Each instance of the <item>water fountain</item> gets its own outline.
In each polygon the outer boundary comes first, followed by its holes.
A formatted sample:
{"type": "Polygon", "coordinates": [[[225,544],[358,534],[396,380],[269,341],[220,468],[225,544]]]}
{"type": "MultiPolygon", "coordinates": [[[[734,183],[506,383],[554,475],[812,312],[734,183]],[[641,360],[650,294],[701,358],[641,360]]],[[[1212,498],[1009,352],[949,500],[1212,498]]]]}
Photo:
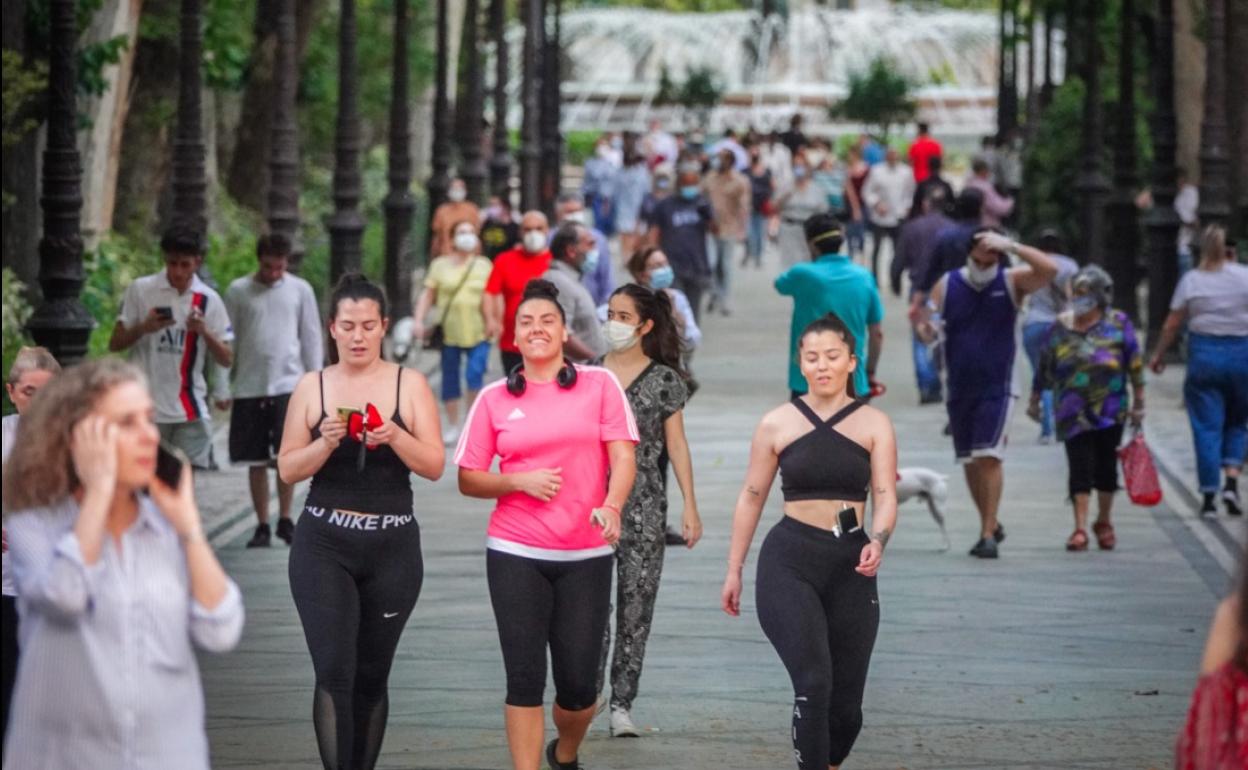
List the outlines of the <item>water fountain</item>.
{"type": "MultiPolygon", "coordinates": [[[[566,58],[563,119],[565,129],[639,129],[655,116],[673,127],[689,122],[681,107],[654,105],[662,68],[679,80],[691,68],[708,66],[725,89],[723,104],[711,114],[709,130],[748,125],[763,129],[783,126],[795,111],[803,112],[808,128],[825,134],[857,130],[855,126],[831,123],[825,108],[845,94],[851,73],[863,70],[874,57],[884,55],[916,83],[921,116],[944,136],[976,137],[994,131],[998,45],[997,16],[990,12],[927,10],[879,4],[857,10],[840,10],[817,6],[810,0],[793,0],[787,18],[744,11],[703,14],[672,14],[633,8],[584,8],[564,13],[563,24],[566,58]]],[[[1060,32],[1054,47],[1061,56],[1060,32]]]]}

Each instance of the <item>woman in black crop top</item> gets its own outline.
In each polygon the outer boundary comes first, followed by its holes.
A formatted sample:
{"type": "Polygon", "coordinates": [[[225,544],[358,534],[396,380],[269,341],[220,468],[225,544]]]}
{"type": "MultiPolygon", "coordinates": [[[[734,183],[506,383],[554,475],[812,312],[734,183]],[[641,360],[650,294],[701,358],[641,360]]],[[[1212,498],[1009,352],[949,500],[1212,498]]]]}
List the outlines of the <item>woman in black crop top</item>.
{"type": "Polygon", "coordinates": [[[330,329],[337,352],[335,364],[304,376],[290,398],[278,462],[280,476],[289,485],[311,477],[309,493],[294,536],[289,563],[291,589],[312,659],[316,680],[312,716],[320,755],[325,769],[371,770],[377,761],[388,715],[387,679],[400,635],[419,595],[423,576],[419,529],[412,505],[411,472],[436,481],[444,470],[444,454],[436,402],[422,374],[384,361],[380,349],[388,324],[384,292],[360,275],[345,275],[331,296],[330,329]],[[364,414],[345,421],[339,410],[366,410],[364,414]]]}
{"type": "Polygon", "coordinates": [[[882,412],[853,398],[852,372],[859,364],[852,335],[841,320],[831,313],[805,327],[799,343],[800,366],[809,386],[808,394],[765,414],[754,434],[745,484],[736,504],[727,575],[721,597],[724,611],[739,616],[744,562],[776,472],[781,471],[785,515],[769,532],[759,553],[755,597],[760,624],[788,670],[795,693],[792,735],[799,770],[838,768],[847,756],[862,726],[861,706],[867,671],[880,617],[875,576],[896,520],[896,444],[891,420],[882,412]],[[868,494],[873,500],[871,527],[866,527],[865,510],[868,494]]]}

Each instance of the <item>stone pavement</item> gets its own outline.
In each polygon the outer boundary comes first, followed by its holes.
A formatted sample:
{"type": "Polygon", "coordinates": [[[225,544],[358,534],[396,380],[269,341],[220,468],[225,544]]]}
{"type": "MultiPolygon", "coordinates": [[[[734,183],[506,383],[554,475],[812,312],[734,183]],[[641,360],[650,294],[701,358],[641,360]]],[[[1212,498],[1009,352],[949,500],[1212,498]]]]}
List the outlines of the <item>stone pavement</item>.
{"type": "MultiPolygon", "coordinates": [[[[976,518],[942,429],[944,409],[917,406],[903,306],[890,295],[881,378],[890,388],[879,403],[896,422],[902,466],[925,466],[950,474],[949,529],[954,549],[942,553],[937,529],[920,503],[905,504],[879,578],[883,618],[866,693],[865,726],[846,770],[1012,768],[1169,768],[1174,737],[1183,718],[1212,610],[1227,585],[1244,531],[1240,522],[1195,520],[1190,498],[1191,444],[1177,396],[1182,371],[1173,370],[1150,388],[1149,435],[1168,464],[1166,503],[1149,511],[1118,501],[1119,550],[1068,555],[1062,548],[1072,524],[1065,497],[1065,460],[1060,446],[1038,446],[1035,427],[1018,409],[1006,471],[1006,498],[1001,517],[1009,533],[998,562],[981,562],[964,555],[977,533],[976,518]]],[[[759,415],[788,396],[784,380],[789,305],[769,288],[775,265],[738,273],[736,315],[705,320],[706,343],[694,361],[702,388],[685,413],[706,537],[695,549],[669,552],[634,719],[647,731],[641,740],[608,739],[604,719],[596,723],[581,754],[587,768],[721,768],[749,770],[792,767],[788,734],[791,693],[786,673],[757,624],[753,603],[753,557],[766,529],[781,515],[778,489],[772,492],[749,564],[742,617],[731,619],[718,609],[733,504],[744,474],[750,435],[759,415]]],[[[438,483],[415,481],[426,568],[424,591],[404,635],[391,677],[389,726],[380,768],[506,768],[508,763],[502,723],[503,671],[485,582],[483,540],[489,505],[459,496],[452,467],[438,483]]],[[[250,552],[241,547],[250,531],[245,475],[231,469],[201,477],[200,499],[224,564],[243,589],[249,619],[240,649],[227,656],[201,658],[215,768],[319,768],[311,722],[312,670],[286,580],[286,547],[250,552]]],[[[681,510],[673,483],[673,513],[681,510]]]]}

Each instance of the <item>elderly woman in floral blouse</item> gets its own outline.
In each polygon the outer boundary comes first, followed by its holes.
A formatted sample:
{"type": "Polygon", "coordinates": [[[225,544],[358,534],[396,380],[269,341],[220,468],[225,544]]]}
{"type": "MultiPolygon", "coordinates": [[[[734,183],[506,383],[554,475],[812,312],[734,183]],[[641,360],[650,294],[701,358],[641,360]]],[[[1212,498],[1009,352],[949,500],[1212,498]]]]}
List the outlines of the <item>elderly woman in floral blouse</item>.
{"type": "Polygon", "coordinates": [[[1054,390],[1057,435],[1065,444],[1069,470],[1069,492],[1074,511],[1075,529],[1066,542],[1067,551],[1085,551],[1088,547],[1087,524],[1091,490],[1097,491],[1098,515],[1092,528],[1101,550],[1113,549],[1116,539],[1110,516],[1117,485],[1117,451],[1128,418],[1137,426],[1143,419],[1144,391],[1142,357],[1132,324],[1125,314],[1110,307],[1113,286],[1111,277],[1102,268],[1089,264],[1071,278],[1071,312],[1054,323],[1041,347],[1040,361],[1033,386],[1029,412],[1039,413],[1041,391],[1054,390]],[[1134,393],[1128,395],[1128,380],[1134,393]]]}

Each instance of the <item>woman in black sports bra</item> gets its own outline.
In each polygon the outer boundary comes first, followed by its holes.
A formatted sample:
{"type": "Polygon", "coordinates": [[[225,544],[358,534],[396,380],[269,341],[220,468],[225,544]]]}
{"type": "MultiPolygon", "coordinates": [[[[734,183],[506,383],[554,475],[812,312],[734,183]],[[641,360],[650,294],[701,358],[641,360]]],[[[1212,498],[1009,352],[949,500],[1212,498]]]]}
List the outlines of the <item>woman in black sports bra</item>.
{"type": "Polygon", "coordinates": [[[289,485],[311,477],[311,485],[290,551],[289,578],[315,671],[313,719],[321,760],[326,769],[371,770],[378,758],[388,715],[388,676],[400,636],[419,594],[423,577],[419,527],[415,519],[410,473],[437,481],[444,469],[444,454],[436,402],[424,376],[381,359],[381,342],[387,330],[386,301],[382,290],[362,276],[348,274],[340,280],[331,298],[330,331],[338,354],[334,364],[302,378],[290,399],[278,462],[280,477],[289,485]]]}
{"type": "Polygon", "coordinates": [[[739,616],[743,566],[776,471],[781,471],[785,515],[769,532],[759,553],[755,597],[760,624],[788,670],[796,696],[791,724],[795,756],[799,770],[840,768],[861,729],[863,690],[880,617],[875,575],[896,520],[896,443],[891,421],[883,412],[854,399],[851,373],[858,364],[852,334],[840,319],[831,313],[805,327],[799,343],[800,366],[809,386],[809,393],[765,414],[754,434],[745,484],[736,504],[727,575],[722,591],[722,608],[730,615],[739,616]],[[865,524],[865,506],[869,492],[873,502],[870,531],[865,524]]]}

